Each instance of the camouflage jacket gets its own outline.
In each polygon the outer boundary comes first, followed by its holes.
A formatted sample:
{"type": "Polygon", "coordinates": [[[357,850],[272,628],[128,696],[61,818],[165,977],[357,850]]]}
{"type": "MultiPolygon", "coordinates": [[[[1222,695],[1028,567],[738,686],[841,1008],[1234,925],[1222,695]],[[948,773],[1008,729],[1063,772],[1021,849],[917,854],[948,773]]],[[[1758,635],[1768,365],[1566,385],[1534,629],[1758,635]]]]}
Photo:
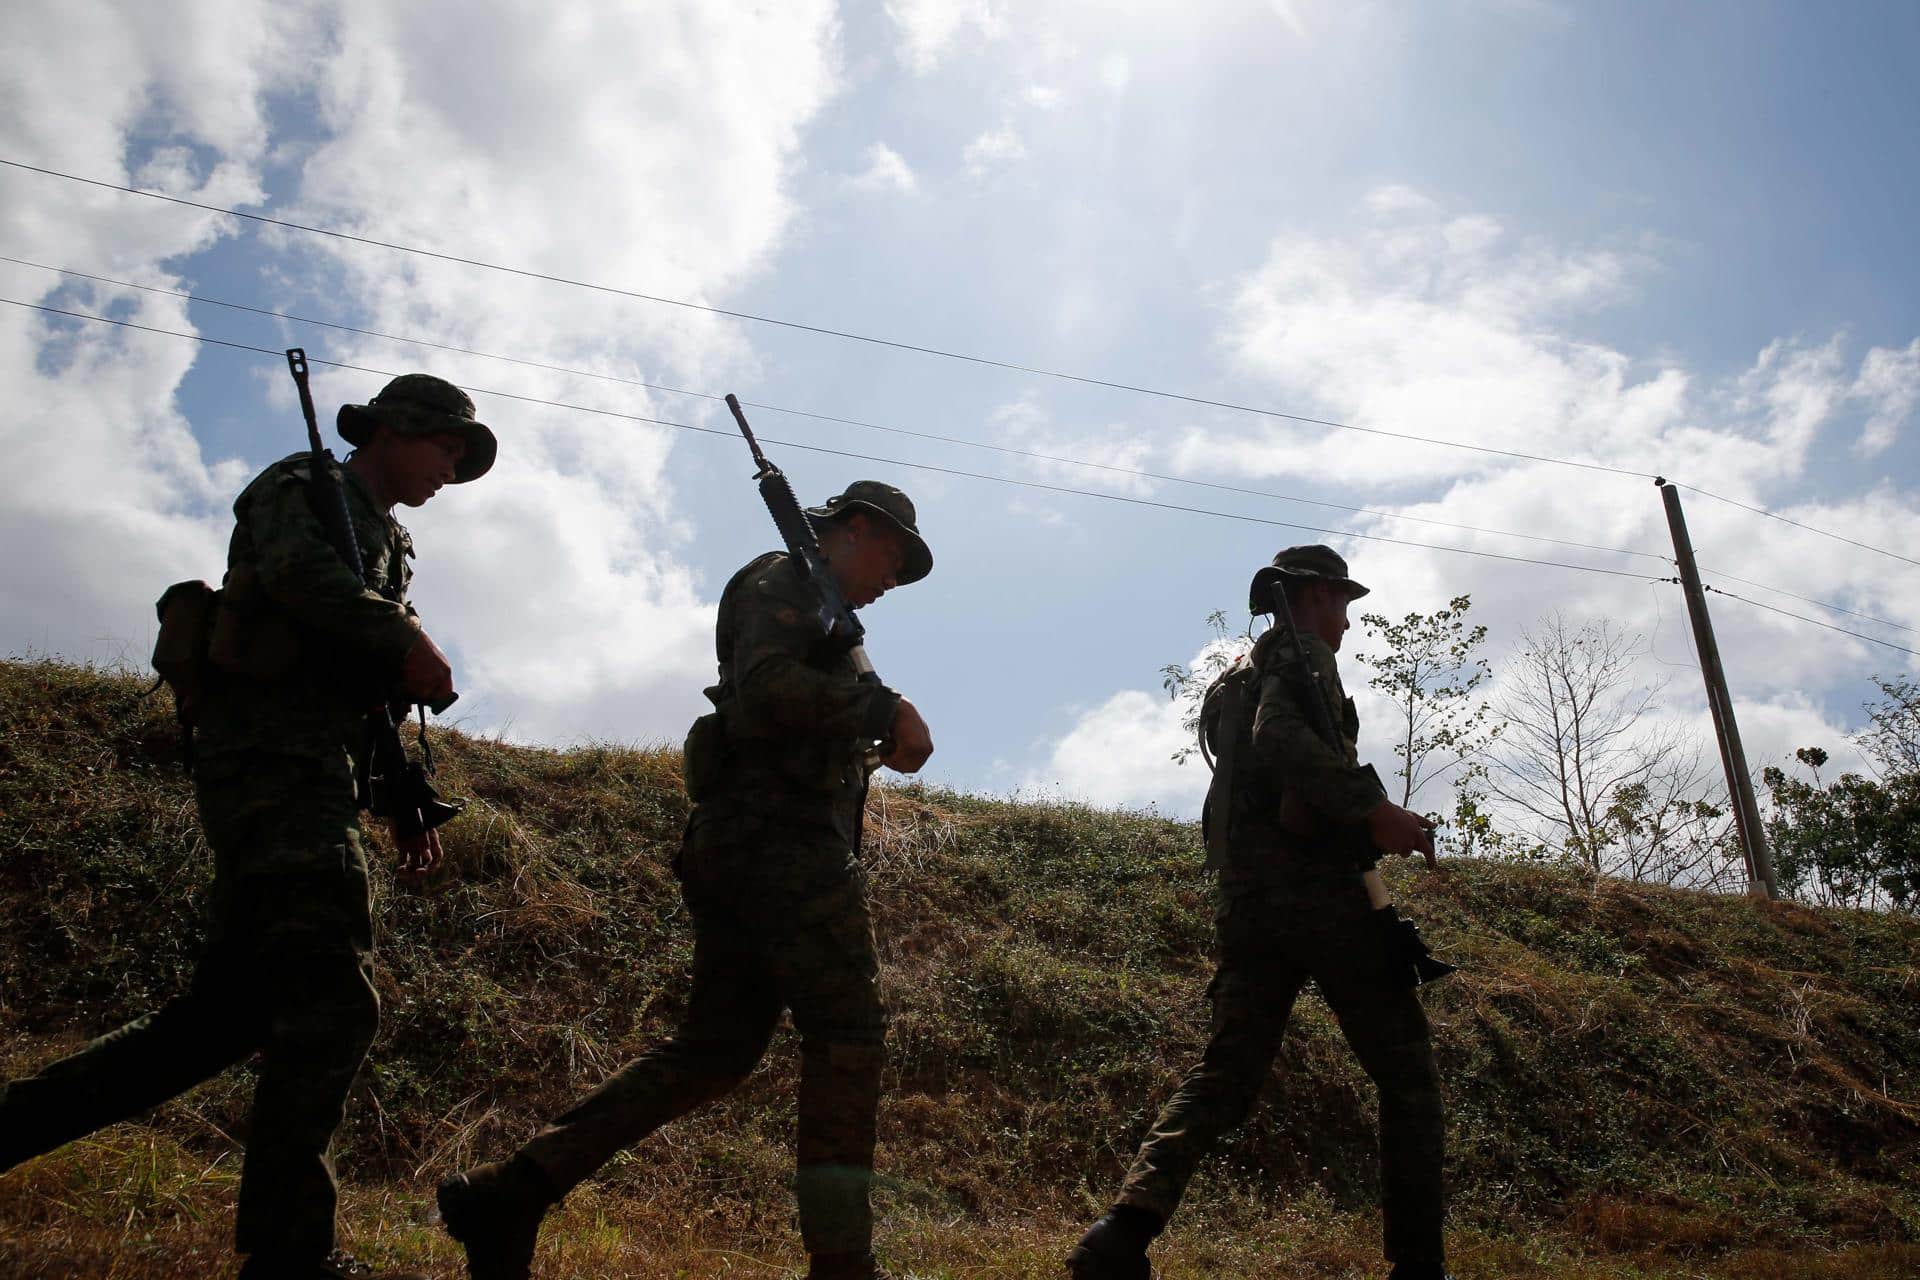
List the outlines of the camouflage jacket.
{"type": "Polygon", "coordinates": [[[411,575],[412,544],[406,529],[380,508],[351,467],[340,469],[359,548],[372,588],[363,585],[328,537],[308,498],[313,455],[301,452],[274,463],[251,482],[237,499],[222,599],[241,660],[214,678],[196,729],[196,750],[203,760],[231,753],[262,752],[302,756],[358,755],[363,748],[366,713],[393,694],[404,655],[418,634],[417,621],[405,598],[411,575]]]}
{"type": "Polygon", "coordinates": [[[701,801],[809,823],[827,823],[852,840],[866,786],[863,749],[888,734],[899,695],[881,684],[859,680],[845,649],[821,635],[812,592],[784,551],[760,556],[736,573],[723,592],[715,630],[720,682],[706,690],[724,730],[725,748],[717,782],[701,801]]]}
{"type": "Polygon", "coordinates": [[[1298,643],[1278,628],[1264,634],[1254,649],[1254,662],[1258,672],[1258,698],[1252,721],[1253,759],[1236,770],[1233,836],[1230,864],[1234,872],[1260,877],[1285,864],[1295,870],[1305,864],[1344,875],[1374,860],[1362,826],[1366,815],[1385,795],[1375,773],[1358,762],[1358,716],[1339,679],[1334,651],[1318,636],[1302,635],[1298,643]],[[1338,717],[1337,742],[1324,733],[1325,705],[1338,717]],[[1326,696],[1322,705],[1306,679],[1317,680],[1326,696]],[[1304,858],[1276,858],[1276,853],[1304,853],[1304,858]],[[1283,798],[1292,823],[1282,822],[1283,798]],[[1303,835],[1299,828],[1304,823],[1314,834],[1303,835]]]}

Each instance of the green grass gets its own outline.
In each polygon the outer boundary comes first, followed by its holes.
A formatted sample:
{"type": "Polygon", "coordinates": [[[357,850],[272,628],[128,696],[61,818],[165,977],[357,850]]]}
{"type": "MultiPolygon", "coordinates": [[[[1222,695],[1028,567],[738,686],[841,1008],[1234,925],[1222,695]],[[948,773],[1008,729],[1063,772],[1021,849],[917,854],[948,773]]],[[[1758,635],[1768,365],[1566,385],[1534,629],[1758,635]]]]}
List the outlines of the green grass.
{"type": "MultiPolygon", "coordinates": [[[[1461,1277],[1884,1277],[1920,1275],[1920,924],[1910,918],[1775,905],[1623,884],[1547,867],[1456,860],[1437,878],[1394,867],[1391,887],[1461,974],[1426,995],[1448,1099],[1452,1247],[1461,1277]]],[[[893,1024],[880,1158],[880,1246],[896,1269],[923,1276],[1057,1276],[1064,1247],[1111,1194],[1135,1145],[1203,1041],[1212,908],[1193,827],[1156,817],[888,786],[872,800],[869,859],[893,1024]]],[[[671,1026],[684,998],[690,939],[668,863],[686,814],[674,751],[591,747],[556,753],[446,734],[436,740],[448,789],[473,803],[447,834],[448,866],[425,893],[399,891],[380,869],[382,1031],[338,1142],[346,1237],[366,1256],[455,1275],[457,1258],[424,1215],[442,1172],[504,1151],[671,1026]]],[[[0,1070],[16,1075],[167,998],[191,972],[207,866],[164,695],[146,700],[135,677],[50,662],[0,663],[0,1070]]],[[[1319,1002],[1303,1000],[1262,1106],[1205,1167],[1157,1256],[1166,1276],[1379,1276],[1372,1093],[1319,1002]]],[[[541,1276],[775,1276],[799,1265],[790,1189],[795,1045],[787,1032],[741,1091],[619,1159],[568,1200],[543,1245],[541,1276]]],[[[0,1274],[151,1277],[222,1272],[251,1083],[243,1066],[159,1110],[0,1177],[0,1274]]]]}

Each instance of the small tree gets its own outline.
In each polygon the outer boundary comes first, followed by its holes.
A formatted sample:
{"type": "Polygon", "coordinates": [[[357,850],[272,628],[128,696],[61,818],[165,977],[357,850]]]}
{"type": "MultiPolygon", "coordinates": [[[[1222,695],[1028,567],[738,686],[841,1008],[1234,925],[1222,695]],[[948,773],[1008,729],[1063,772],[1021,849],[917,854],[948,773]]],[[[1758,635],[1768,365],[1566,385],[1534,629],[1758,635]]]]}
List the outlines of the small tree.
{"type": "Polygon", "coordinates": [[[1639,684],[1633,668],[1642,650],[1641,640],[1602,620],[1573,626],[1556,613],[1523,634],[1495,710],[1508,724],[1494,753],[1490,792],[1524,823],[1541,846],[1558,847],[1593,872],[1702,887],[1730,886],[1738,864],[1726,835],[1728,807],[1695,741],[1682,728],[1656,720],[1664,683],[1639,684]]]}
{"type": "Polygon", "coordinates": [[[1867,705],[1871,726],[1855,738],[1877,776],[1847,774],[1823,784],[1820,772],[1830,758],[1821,748],[1802,748],[1795,756],[1811,775],[1811,781],[1789,777],[1781,768],[1769,766],[1762,774],[1773,805],[1767,828],[1781,884],[1797,896],[1838,905],[1920,911],[1920,686],[1909,680],[1876,680],[1882,699],[1867,705]]]}
{"type": "Polygon", "coordinates": [[[1169,664],[1161,668],[1164,688],[1171,699],[1183,703],[1182,726],[1194,741],[1176,751],[1170,758],[1183,765],[1197,752],[1197,733],[1201,706],[1207,687],[1240,656],[1250,650],[1254,642],[1251,617],[1245,630],[1236,633],[1229,628],[1226,611],[1217,610],[1208,615],[1206,622],[1212,636],[1190,668],[1181,664],[1169,664]]]}
{"type": "MultiPolygon", "coordinates": [[[[1385,652],[1357,654],[1355,659],[1373,670],[1368,684],[1396,706],[1394,755],[1401,759],[1402,805],[1407,807],[1426,782],[1466,767],[1499,737],[1504,725],[1492,720],[1482,686],[1491,678],[1487,660],[1475,654],[1488,634],[1485,625],[1467,626],[1470,596],[1461,594],[1433,614],[1408,613],[1398,623],[1371,612],[1360,619],[1369,636],[1385,643],[1385,652]]],[[[1472,795],[1474,778],[1465,779],[1472,795]]]]}

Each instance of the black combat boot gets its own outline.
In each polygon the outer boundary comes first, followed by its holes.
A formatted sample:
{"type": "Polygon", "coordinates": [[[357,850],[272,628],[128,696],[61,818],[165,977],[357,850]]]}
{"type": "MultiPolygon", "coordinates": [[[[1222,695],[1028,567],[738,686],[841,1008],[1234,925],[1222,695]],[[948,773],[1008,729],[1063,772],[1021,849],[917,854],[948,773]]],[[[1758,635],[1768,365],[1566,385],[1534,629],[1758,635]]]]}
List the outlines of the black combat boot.
{"type": "Polygon", "coordinates": [[[251,1254],[239,1273],[239,1280],[428,1280],[422,1272],[382,1271],[359,1261],[343,1251],[336,1251],[324,1258],[296,1257],[266,1253],[251,1254]]]}
{"type": "Polygon", "coordinates": [[[807,1280],[892,1280],[891,1275],[877,1264],[871,1254],[863,1253],[817,1254],[811,1256],[807,1280]]]}
{"type": "Polygon", "coordinates": [[[502,1163],[487,1163],[449,1177],[440,1184],[436,1195],[442,1223],[448,1234],[465,1248],[471,1280],[527,1280],[542,1218],[558,1197],[542,1173],[525,1160],[515,1158],[502,1163]]]}
{"type": "Polygon", "coordinates": [[[1093,1224],[1066,1257],[1066,1265],[1073,1280],[1151,1280],[1152,1270],[1145,1251],[1165,1224],[1148,1210],[1121,1204],[1093,1224]]]}

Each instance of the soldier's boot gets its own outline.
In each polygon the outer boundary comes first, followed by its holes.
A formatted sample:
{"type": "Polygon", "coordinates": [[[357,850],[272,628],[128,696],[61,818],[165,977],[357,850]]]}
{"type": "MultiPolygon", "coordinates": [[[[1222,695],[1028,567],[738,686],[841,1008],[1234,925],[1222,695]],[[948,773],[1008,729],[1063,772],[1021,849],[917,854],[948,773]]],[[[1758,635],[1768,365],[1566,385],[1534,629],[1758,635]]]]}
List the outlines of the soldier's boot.
{"type": "Polygon", "coordinates": [[[892,1280],[890,1274],[878,1265],[870,1253],[815,1254],[811,1256],[807,1280],[892,1280]]]}
{"type": "Polygon", "coordinates": [[[540,1226],[547,1211],[559,1198],[543,1173],[524,1158],[516,1157],[505,1162],[484,1164],[449,1177],[438,1186],[437,1199],[442,1223],[449,1235],[464,1247],[472,1280],[527,1280],[540,1226]]]}
{"type": "Polygon", "coordinates": [[[257,1253],[250,1256],[239,1273],[239,1280],[429,1280],[423,1273],[408,1271],[382,1271],[362,1262],[342,1251],[336,1251],[324,1258],[296,1257],[257,1253]]]}
{"type": "Polygon", "coordinates": [[[1065,1264],[1073,1280],[1151,1280],[1152,1271],[1146,1250],[1164,1225],[1151,1211],[1123,1204],[1103,1216],[1093,1224],[1067,1256],[1065,1264]]]}

